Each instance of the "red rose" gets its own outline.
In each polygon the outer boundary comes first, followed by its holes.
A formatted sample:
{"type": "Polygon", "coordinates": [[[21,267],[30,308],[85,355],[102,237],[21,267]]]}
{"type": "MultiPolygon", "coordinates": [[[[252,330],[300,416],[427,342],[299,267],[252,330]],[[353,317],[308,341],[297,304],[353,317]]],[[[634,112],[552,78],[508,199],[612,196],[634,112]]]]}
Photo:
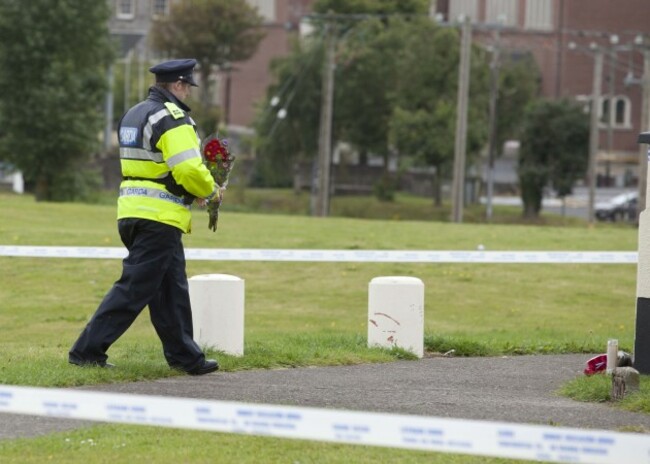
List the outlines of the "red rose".
{"type": "Polygon", "coordinates": [[[205,145],[204,150],[204,155],[205,159],[211,162],[217,162],[217,156],[220,157],[222,162],[228,161],[230,155],[229,154],[226,141],[221,141],[217,139],[212,139],[205,145]]]}
{"type": "Polygon", "coordinates": [[[218,140],[212,140],[206,144],[204,148],[204,155],[205,159],[211,162],[216,162],[218,156],[222,148],[218,140]]]}

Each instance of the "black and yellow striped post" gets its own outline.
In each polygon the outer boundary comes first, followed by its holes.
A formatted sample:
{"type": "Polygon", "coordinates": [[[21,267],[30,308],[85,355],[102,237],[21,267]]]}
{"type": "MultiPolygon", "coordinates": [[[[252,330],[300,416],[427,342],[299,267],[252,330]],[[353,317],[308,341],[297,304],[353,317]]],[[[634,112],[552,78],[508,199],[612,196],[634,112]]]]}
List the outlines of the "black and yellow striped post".
{"type": "MultiPolygon", "coordinates": [[[[634,353],[633,366],[642,374],[650,374],[650,221],[647,207],[650,203],[646,186],[645,198],[646,209],[640,212],[638,221],[639,225],[638,238],[637,296],[634,353]]],[[[638,143],[650,145],[650,131],[639,134],[638,143]]],[[[650,148],[645,163],[650,159],[650,148]]],[[[638,171],[643,172],[643,168],[638,171]]]]}

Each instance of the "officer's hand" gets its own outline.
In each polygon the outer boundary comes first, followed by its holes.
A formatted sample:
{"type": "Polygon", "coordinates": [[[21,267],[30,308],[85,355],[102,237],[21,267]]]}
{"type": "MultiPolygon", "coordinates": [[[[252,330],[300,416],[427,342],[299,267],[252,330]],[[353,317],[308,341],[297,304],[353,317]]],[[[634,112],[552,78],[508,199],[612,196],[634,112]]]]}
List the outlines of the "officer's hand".
{"type": "Polygon", "coordinates": [[[209,200],[209,203],[216,203],[220,204],[222,202],[223,198],[223,191],[226,189],[222,187],[218,187],[216,193],[213,198],[209,200]]]}
{"type": "Polygon", "coordinates": [[[201,198],[201,199],[197,198],[197,202],[198,206],[203,207],[204,207],[211,203],[215,203],[220,204],[223,197],[223,192],[224,188],[220,187],[218,187],[214,196],[208,200],[209,199],[205,199],[201,198]]]}

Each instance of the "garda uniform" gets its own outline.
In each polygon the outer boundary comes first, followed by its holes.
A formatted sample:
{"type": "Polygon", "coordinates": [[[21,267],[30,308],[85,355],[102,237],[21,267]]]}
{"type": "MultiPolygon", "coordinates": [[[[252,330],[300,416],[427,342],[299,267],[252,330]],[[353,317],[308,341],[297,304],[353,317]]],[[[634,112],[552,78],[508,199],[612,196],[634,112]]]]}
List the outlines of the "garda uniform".
{"type": "MultiPolygon", "coordinates": [[[[193,338],[191,311],[185,267],[185,259],[181,236],[191,230],[191,204],[195,198],[211,199],[219,194],[219,189],[202,160],[198,136],[187,106],[166,89],[156,86],[150,88],[148,98],[130,109],[119,122],[120,160],[123,178],[120,188],[117,211],[119,234],[129,253],[124,262],[122,275],[105,297],[90,321],[69,353],[69,362],[79,365],[106,365],[106,351],[132,323],[145,306],[149,306],[152,323],[163,345],[163,350],[169,365],[193,374],[212,372],[219,367],[215,361],[207,360],[193,338]]],[[[197,61],[189,59],[168,61],[150,68],[157,82],[185,82],[196,87],[192,73],[197,61]]]]}
{"type": "MultiPolygon", "coordinates": [[[[185,232],[190,232],[190,216],[189,206],[195,197],[211,199],[218,191],[211,174],[203,164],[194,122],[188,114],[189,108],[164,89],[152,87],[148,98],[131,109],[125,114],[119,124],[120,160],[124,180],[121,185],[118,203],[118,218],[135,217],[157,221],[174,226],[185,232]]],[[[184,80],[195,86],[191,71],[196,62],[192,60],[175,60],[172,64],[166,63],[151,68],[159,80],[163,79],[184,80]],[[181,68],[179,72],[168,72],[169,67],[176,69],[181,68]]]]}

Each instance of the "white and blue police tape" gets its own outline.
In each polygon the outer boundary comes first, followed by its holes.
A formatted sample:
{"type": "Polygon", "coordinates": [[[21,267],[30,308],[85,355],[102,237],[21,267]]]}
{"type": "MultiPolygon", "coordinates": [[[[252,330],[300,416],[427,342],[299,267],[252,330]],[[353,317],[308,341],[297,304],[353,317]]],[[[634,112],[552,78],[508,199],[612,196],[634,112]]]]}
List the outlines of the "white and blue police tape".
{"type": "Polygon", "coordinates": [[[390,447],[450,453],[457,453],[556,462],[606,464],[635,463],[650,463],[650,435],[546,426],[367,412],[245,403],[197,399],[137,395],[0,385],[0,412],[201,430],[363,445],[390,447]]]}
{"type": "MultiPolygon", "coordinates": [[[[185,250],[187,260],[244,261],[324,262],[379,262],[430,263],[555,263],[578,264],[637,264],[638,255],[636,251],[625,252],[607,251],[451,251],[407,250],[400,251],[386,250],[341,250],[277,249],[229,249],[194,248],[185,250]]],[[[15,257],[66,258],[123,259],[127,253],[125,249],[120,247],[38,246],[0,246],[0,256],[15,257]]]]}

